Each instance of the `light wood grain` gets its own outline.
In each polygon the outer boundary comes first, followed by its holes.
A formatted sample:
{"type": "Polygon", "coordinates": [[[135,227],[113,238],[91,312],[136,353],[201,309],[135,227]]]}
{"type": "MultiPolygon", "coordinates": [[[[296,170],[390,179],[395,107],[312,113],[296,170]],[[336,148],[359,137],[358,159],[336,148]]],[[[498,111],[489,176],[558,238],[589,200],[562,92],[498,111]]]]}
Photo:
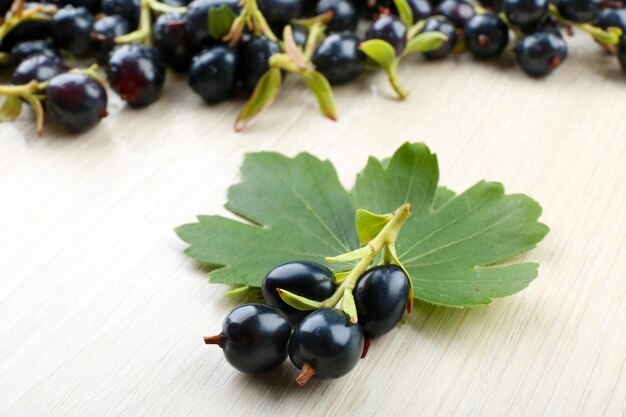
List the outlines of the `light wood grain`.
{"type": "Polygon", "coordinates": [[[517,69],[510,53],[497,64],[476,63],[467,57],[434,64],[410,58],[399,73],[412,93],[406,103],[395,102],[382,74],[365,75],[358,83],[335,90],[341,119],[335,124],[317,115],[314,98],[293,78],[276,104],[240,135],[231,130],[241,101],[208,108],[190,93],[183,78],[169,80],[162,101],[143,111],[132,111],[113,98],[109,117],[95,130],[75,138],[52,126],[38,139],[29,116],[0,127],[0,416],[39,416],[415,416],[624,417],[626,396],[626,116],[626,77],[615,62],[581,34],[570,41],[570,57],[562,69],[546,80],[530,80],[517,69]],[[374,343],[368,355],[350,375],[335,381],[315,381],[300,390],[291,383],[296,373],[289,364],[264,376],[246,376],[228,366],[219,349],[202,345],[202,336],[219,331],[223,317],[236,303],[224,296],[225,287],[207,284],[206,275],[181,253],[185,246],[171,231],[176,226],[193,220],[195,214],[224,213],[226,187],[236,181],[244,152],[273,149],[291,155],[304,150],[333,161],[347,186],[370,154],[385,157],[406,140],[426,142],[440,157],[441,183],[460,191],[481,179],[502,181],[510,192],[524,192],[541,202],[551,232],[539,247],[522,258],[541,262],[539,278],[519,294],[478,309],[451,310],[418,304],[408,323],[374,343]]]}

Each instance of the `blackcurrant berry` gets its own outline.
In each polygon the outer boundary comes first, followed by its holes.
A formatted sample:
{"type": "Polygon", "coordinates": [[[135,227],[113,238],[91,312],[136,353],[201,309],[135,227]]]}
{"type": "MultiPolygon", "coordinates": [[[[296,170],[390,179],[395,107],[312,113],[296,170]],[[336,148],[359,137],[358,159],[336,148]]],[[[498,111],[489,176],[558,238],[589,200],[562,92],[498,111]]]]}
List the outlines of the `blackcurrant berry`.
{"type": "Polygon", "coordinates": [[[50,115],[59,123],[70,130],[78,132],[86,131],[96,125],[106,114],[107,98],[106,91],[98,81],[84,74],[72,73],[64,73],[53,78],[49,81],[46,93],[46,107],[50,115]]]}
{"type": "Polygon", "coordinates": [[[346,83],[354,79],[362,73],[365,63],[365,55],[358,48],[360,40],[353,32],[347,31],[332,34],[325,38],[319,45],[313,54],[312,61],[318,71],[322,73],[328,80],[331,84],[336,85],[346,83]]]}
{"type": "Polygon", "coordinates": [[[291,327],[283,313],[273,307],[261,304],[244,304],[231,311],[223,322],[222,331],[219,335],[205,338],[205,343],[219,345],[223,350],[224,356],[231,365],[241,372],[254,374],[268,371],[281,365],[287,357],[287,345],[291,332],[291,327]]]}
{"type": "Polygon", "coordinates": [[[601,0],[557,0],[557,7],[560,14],[567,20],[578,23],[586,23],[595,21],[597,19],[600,12],[601,0]]]}
{"type": "Polygon", "coordinates": [[[616,9],[608,8],[602,10],[599,14],[597,21],[597,26],[604,30],[607,30],[611,27],[616,27],[622,29],[622,31],[626,33],[626,8],[616,9]]]}
{"type": "Polygon", "coordinates": [[[268,59],[274,54],[280,52],[280,46],[275,42],[270,40],[263,36],[258,37],[250,37],[244,40],[240,44],[238,53],[240,66],[239,73],[244,86],[248,92],[252,92],[259,80],[269,68],[268,59]]]}
{"type": "Polygon", "coordinates": [[[237,56],[234,50],[226,46],[219,45],[203,51],[198,55],[193,58],[189,72],[188,82],[193,91],[199,95],[208,103],[218,103],[231,97],[237,82],[237,56]]]}
{"type": "Polygon", "coordinates": [[[363,330],[360,324],[350,324],[348,318],[342,311],[331,308],[324,308],[309,314],[295,329],[289,341],[289,356],[292,362],[301,372],[295,383],[303,386],[313,376],[320,378],[338,378],[350,372],[357,364],[361,356],[364,345],[364,337],[363,330]]]}
{"type": "Polygon", "coordinates": [[[408,301],[409,287],[408,278],[401,268],[394,265],[383,265],[368,270],[361,276],[354,290],[354,296],[359,320],[367,337],[378,337],[392,330],[398,323],[402,317],[408,301]]]}
{"type": "Polygon", "coordinates": [[[407,40],[407,28],[397,17],[390,15],[383,14],[370,26],[365,35],[365,39],[380,39],[385,41],[393,47],[398,57],[405,48],[407,40]]]}
{"type": "Polygon", "coordinates": [[[547,17],[550,0],[504,0],[503,10],[510,22],[514,25],[524,29],[533,27],[539,24],[547,17]]]}
{"type": "Polygon", "coordinates": [[[481,0],[479,1],[480,5],[488,10],[495,12],[499,12],[502,10],[503,4],[503,0],[481,0]]]}
{"type": "Polygon", "coordinates": [[[259,8],[269,24],[289,23],[292,19],[299,17],[304,7],[305,0],[256,0],[259,8]]]}
{"type": "Polygon", "coordinates": [[[126,34],[130,32],[130,26],[127,20],[121,16],[117,15],[112,15],[110,16],[105,16],[95,21],[93,28],[92,41],[92,46],[97,60],[101,63],[106,63],[110,52],[116,45],[114,41],[115,38],[126,34]]]}
{"type": "Polygon", "coordinates": [[[464,29],[464,36],[467,47],[474,56],[481,58],[488,58],[500,55],[507,45],[509,40],[509,30],[505,22],[495,13],[486,13],[484,14],[478,14],[468,21],[464,29]]]}
{"type": "Polygon", "coordinates": [[[144,107],[156,101],[161,93],[165,80],[165,67],[156,49],[140,44],[119,45],[110,53],[107,68],[107,74],[111,87],[132,107],[144,107]]]}
{"type": "MultiPolygon", "coordinates": [[[[295,24],[292,25],[292,30],[295,43],[300,46],[304,48],[305,47],[308,36],[308,31],[306,27],[301,25],[295,24]]],[[[277,33],[283,33],[281,32],[283,31],[279,32],[277,33]]]]}
{"type": "Polygon", "coordinates": [[[561,35],[557,32],[552,30],[545,30],[532,33],[521,38],[516,47],[516,54],[519,64],[526,73],[532,76],[539,77],[548,75],[562,63],[567,57],[567,46],[561,35]]]}
{"type": "MultiPolygon", "coordinates": [[[[433,14],[431,3],[427,0],[407,0],[408,3],[411,9],[413,14],[413,18],[414,22],[425,19],[429,17],[433,14]]],[[[396,9],[394,3],[392,10],[394,13],[396,9]]]]}
{"type": "MultiPolygon", "coordinates": [[[[2,40],[2,46],[5,51],[9,51],[11,49],[17,44],[24,41],[35,40],[46,40],[52,36],[52,24],[51,20],[29,20],[21,23],[8,32],[2,40]]],[[[41,5],[41,3],[26,3],[25,9],[30,9],[41,5]]]]}
{"type": "Polygon", "coordinates": [[[311,262],[306,262],[291,262],[280,265],[271,270],[265,277],[261,286],[263,297],[267,303],[278,308],[282,311],[294,322],[298,321],[305,317],[309,312],[298,310],[290,306],[281,299],[276,289],[283,289],[295,294],[317,301],[322,301],[333,295],[335,288],[335,282],[333,273],[327,267],[311,262]]]}
{"type": "Polygon", "coordinates": [[[441,16],[434,16],[426,20],[423,30],[423,32],[437,31],[442,33],[449,38],[437,49],[423,54],[427,59],[440,59],[446,57],[453,49],[457,41],[456,29],[454,23],[448,19],[441,16]]]}
{"type": "Polygon", "coordinates": [[[186,27],[186,19],[183,15],[176,13],[165,13],[160,16],[153,25],[153,43],[166,65],[175,71],[180,72],[186,71],[189,67],[191,60],[197,51],[196,46],[192,43],[187,34],[186,27]]]}
{"type": "Polygon", "coordinates": [[[437,14],[441,15],[449,19],[459,28],[463,28],[468,21],[475,15],[474,7],[468,0],[444,0],[437,8],[437,14]]]}
{"type": "Polygon", "coordinates": [[[52,28],[53,38],[55,43],[58,47],[67,51],[75,55],[81,55],[89,50],[91,43],[91,32],[94,24],[92,16],[86,8],[75,8],[72,6],[67,6],[57,11],[52,20],[53,24],[52,28]]]}
{"type": "Polygon", "coordinates": [[[138,25],[140,10],[140,0],[101,0],[100,9],[106,15],[120,15],[128,21],[132,28],[134,28],[138,25]]]}
{"type": "Polygon", "coordinates": [[[224,5],[229,6],[237,15],[240,9],[238,0],[193,0],[188,6],[186,25],[187,33],[191,41],[199,45],[210,46],[217,41],[211,35],[208,27],[209,23],[208,15],[211,9],[218,8],[224,5]]]}
{"type": "Polygon", "coordinates": [[[62,61],[60,59],[41,54],[37,54],[27,58],[20,63],[15,70],[12,76],[12,83],[16,85],[23,85],[28,83],[33,80],[40,82],[45,82],[56,76],[65,72],[62,61]]]}
{"type": "Polygon", "coordinates": [[[330,32],[337,32],[347,30],[354,31],[358,24],[359,14],[357,9],[352,0],[319,0],[316,6],[315,12],[316,16],[322,14],[328,11],[332,11],[333,15],[327,26],[327,30],[330,32]]]}
{"type": "Polygon", "coordinates": [[[93,16],[100,11],[100,0],[61,0],[60,3],[63,7],[69,5],[76,7],[83,7],[87,9],[93,16]]]}
{"type": "Polygon", "coordinates": [[[44,55],[53,58],[61,59],[59,52],[48,41],[42,40],[34,40],[32,41],[27,41],[19,43],[11,49],[10,55],[11,59],[11,64],[15,67],[19,65],[24,60],[34,55],[44,55]]]}

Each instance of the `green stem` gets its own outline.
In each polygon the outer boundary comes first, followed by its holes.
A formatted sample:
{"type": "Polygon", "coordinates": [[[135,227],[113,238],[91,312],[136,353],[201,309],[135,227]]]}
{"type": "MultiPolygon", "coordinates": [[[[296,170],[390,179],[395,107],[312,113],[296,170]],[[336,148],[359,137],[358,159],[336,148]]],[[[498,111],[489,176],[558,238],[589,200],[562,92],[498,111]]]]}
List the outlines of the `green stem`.
{"type": "Polygon", "coordinates": [[[397,76],[397,65],[392,65],[387,71],[388,78],[391,85],[394,90],[397,94],[400,100],[404,100],[408,97],[408,93],[401,85],[399,80],[397,76]]]}
{"type": "Polygon", "coordinates": [[[126,44],[134,42],[139,42],[149,46],[152,46],[151,25],[151,11],[150,4],[151,0],[141,0],[140,17],[139,26],[137,30],[122,36],[115,38],[115,44],[126,44]]]}
{"type": "Polygon", "coordinates": [[[368,243],[369,252],[356,264],[337,289],[332,296],[322,302],[323,307],[335,307],[339,302],[343,296],[346,289],[352,292],[359,278],[376,258],[382,249],[388,244],[392,244],[397,240],[398,234],[402,226],[410,216],[412,208],[410,203],[406,203],[395,210],[390,220],[376,237],[368,243]]]}
{"type": "Polygon", "coordinates": [[[549,14],[557,19],[562,25],[575,27],[588,34],[601,43],[610,46],[618,46],[622,34],[620,30],[605,30],[588,23],[577,23],[566,20],[559,12],[557,7],[553,4],[551,4],[549,10],[549,14]]]}
{"type": "Polygon", "coordinates": [[[172,13],[187,14],[187,7],[178,7],[170,6],[161,2],[157,0],[149,0],[150,9],[156,12],[161,13],[172,13]]]}
{"type": "Polygon", "coordinates": [[[17,0],[11,10],[16,10],[16,12],[12,14],[10,18],[3,22],[0,26],[0,41],[13,29],[23,22],[38,20],[49,20],[49,16],[45,15],[55,13],[57,9],[55,6],[39,5],[26,10],[23,9],[22,1],[17,0]]]}

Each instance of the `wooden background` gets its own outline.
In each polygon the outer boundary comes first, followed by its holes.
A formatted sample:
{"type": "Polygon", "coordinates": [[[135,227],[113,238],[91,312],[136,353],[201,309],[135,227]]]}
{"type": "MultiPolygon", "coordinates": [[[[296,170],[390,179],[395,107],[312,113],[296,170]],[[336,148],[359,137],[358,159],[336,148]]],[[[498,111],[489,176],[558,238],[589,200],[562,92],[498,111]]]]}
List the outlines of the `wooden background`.
{"type": "Polygon", "coordinates": [[[626,74],[586,36],[579,34],[570,41],[570,58],[556,74],[542,81],[524,77],[509,53],[496,63],[479,63],[466,56],[432,64],[415,57],[402,64],[400,75],[412,94],[405,103],[394,100],[382,74],[366,74],[356,84],[335,89],[341,121],[328,122],[316,112],[314,99],[297,79],[291,79],[277,103],[240,135],[231,130],[241,101],[208,108],[186,88],[185,79],[170,78],[161,101],[144,111],[133,111],[111,98],[110,115],[96,130],[76,137],[49,125],[43,138],[36,138],[30,115],[0,127],[0,416],[348,416],[612,416],[624,416],[626,399],[626,155],[626,74]],[[185,246],[173,233],[173,227],[193,220],[196,214],[224,213],[226,187],[236,181],[244,152],[273,149],[291,155],[304,150],[333,161],[347,186],[370,154],[387,157],[402,141],[425,141],[440,156],[441,183],[459,191],[482,179],[502,181],[510,192],[524,192],[541,202],[551,232],[539,247],[522,258],[541,262],[539,278],[525,291],[482,308],[451,310],[419,304],[405,325],[373,343],[367,358],[348,376],[334,381],[315,381],[300,390],[293,383],[296,373],[290,364],[260,377],[237,373],[225,361],[219,349],[203,345],[202,336],[219,332],[223,317],[237,302],[224,296],[225,286],[209,285],[203,271],[181,253],[185,246]]]}

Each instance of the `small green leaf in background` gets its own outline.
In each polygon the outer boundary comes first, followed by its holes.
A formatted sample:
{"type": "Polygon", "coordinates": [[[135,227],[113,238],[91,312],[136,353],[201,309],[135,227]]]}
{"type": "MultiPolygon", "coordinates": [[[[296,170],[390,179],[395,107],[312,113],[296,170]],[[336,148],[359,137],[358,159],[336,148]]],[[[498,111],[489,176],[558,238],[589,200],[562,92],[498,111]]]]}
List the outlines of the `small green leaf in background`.
{"type": "Polygon", "coordinates": [[[414,17],[410,6],[406,0],[393,0],[394,4],[397,8],[400,19],[407,29],[413,25],[413,21],[414,17]]]}
{"type": "Polygon", "coordinates": [[[211,7],[208,14],[208,28],[210,36],[216,39],[221,39],[228,34],[234,21],[237,17],[237,14],[228,6],[224,4],[218,7],[211,7]]]}
{"type": "Polygon", "coordinates": [[[395,48],[387,42],[380,39],[373,39],[362,42],[358,48],[383,69],[386,69],[396,65],[396,61],[395,48]]]}
{"type": "Polygon", "coordinates": [[[333,120],[337,120],[337,115],[336,106],[331,86],[325,76],[318,72],[313,70],[309,70],[302,73],[302,75],[308,87],[316,96],[321,112],[327,117],[333,120]]]}
{"type": "Polygon", "coordinates": [[[4,101],[0,109],[0,123],[14,120],[20,115],[22,108],[22,100],[18,97],[13,96],[9,96],[4,99],[4,101]]]}
{"type": "Polygon", "coordinates": [[[261,78],[258,82],[252,95],[238,116],[236,122],[235,129],[238,131],[242,130],[246,122],[261,112],[266,108],[271,105],[279,93],[281,84],[281,74],[279,68],[270,68],[261,78]]]}
{"type": "MultiPolygon", "coordinates": [[[[294,260],[306,260],[323,263],[325,258],[359,249],[355,212],[357,207],[375,213],[389,213],[405,202],[411,203],[414,211],[402,228],[396,246],[397,255],[410,275],[416,299],[451,307],[465,307],[487,304],[495,298],[510,295],[526,287],[537,275],[537,264],[504,262],[535,247],[549,230],[537,220],[542,212],[539,204],[527,196],[520,194],[506,195],[502,184],[481,181],[459,195],[438,185],[439,171],[437,159],[424,144],[405,143],[385,162],[371,157],[363,171],[359,173],[353,190],[349,193],[341,186],[333,165],[305,153],[289,158],[276,153],[263,152],[247,155],[242,168],[242,183],[230,187],[226,208],[240,217],[240,221],[218,216],[198,216],[199,221],[176,228],[177,235],[190,245],[185,252],[198,262],[218,267],[210,273],[210,282],[259,287],[265,274],[276,265],[294,260]]],[[[327,265],[336,273],[348,270],[351,264],[334,263],[327,265]]]]}
{"type": "Polygon", "coordinates": [[[404,53],[405,54],[416,52],[428,52],[436,50],[441,47],[444,42],[448,40],[448,36],[441,32],[435,31],[430,31],[419,34],[413,38],[407,43],[404,53]]]}

